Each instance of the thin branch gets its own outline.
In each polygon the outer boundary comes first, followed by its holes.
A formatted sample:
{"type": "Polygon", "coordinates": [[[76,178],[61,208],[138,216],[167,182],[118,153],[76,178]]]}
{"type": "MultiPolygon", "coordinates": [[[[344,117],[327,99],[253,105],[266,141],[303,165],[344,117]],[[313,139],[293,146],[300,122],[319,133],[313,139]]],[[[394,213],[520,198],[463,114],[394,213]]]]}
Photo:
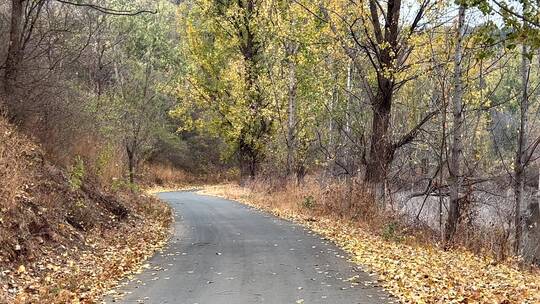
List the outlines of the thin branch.
{"type": "Polygon", "coordinates": [[[92,9],[102,13],[110,15],[123,16],[135,16],[146,13],[152,14],[156,14],[157,12],[158,11],[145,10],[129,11],[125,10],[121,10],[110,8],[88,3],[80,3],[72,2],[64,0],[55,0],[58,2],[68,5],[80,7],[84,7],[92,9]]]}

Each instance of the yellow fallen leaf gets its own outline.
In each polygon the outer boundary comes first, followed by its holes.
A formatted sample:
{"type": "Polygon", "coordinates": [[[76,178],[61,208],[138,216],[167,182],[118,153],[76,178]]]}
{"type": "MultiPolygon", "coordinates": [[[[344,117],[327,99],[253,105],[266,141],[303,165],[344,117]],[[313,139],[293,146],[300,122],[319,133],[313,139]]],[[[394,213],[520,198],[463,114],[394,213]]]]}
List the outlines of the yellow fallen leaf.
{"type": "Polygon", "coordinates": [[[21,274],[26,272],[26,269],[24,265],[20,265],[17,270],[17,273],[21,274]]]}

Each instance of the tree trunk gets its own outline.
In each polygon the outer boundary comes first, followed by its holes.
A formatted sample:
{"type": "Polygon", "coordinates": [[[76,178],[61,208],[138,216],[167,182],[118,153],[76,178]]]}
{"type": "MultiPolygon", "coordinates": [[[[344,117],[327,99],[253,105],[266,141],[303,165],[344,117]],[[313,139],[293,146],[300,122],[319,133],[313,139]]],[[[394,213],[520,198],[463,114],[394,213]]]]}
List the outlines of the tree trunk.
{"type": "Polygon", "coordinates": [[[371,24],[373,25],[374,35],[379,45],[376,50],[378,62],[375,66],[377,77],[377,91],[372,100],[372,111],[373,113],[369,159],[367,160],[365,180],[370,188],[371,192],[378,204],[380,208],[384,208],[385,200],[385,187],[386,177],[392,161],[395,149],[393,145],[389,128],[393,98],[395,86],[394,77],[395,66],[400,64],[398,54],[402,47],[398,38],[400,29],[399,21],[400,17],[401,1],[397,0],[391,0],[387,1],[387,10],[384,22],[384,31],[380,23],[379,6],[375,0],[370,0],[369,4],[371,24]]]}
{"type": "Polygon", "coordinates": [[[449,179],[450,197],[447,220],[445,230],[445,244],[450,244],[455,233],[460,216],[460,192],[462,176],[461,171],[461,160],[463,145],[462,141],[463,133],[463,125],[464,121],[463,106],[462,62],[463,56],[463,40],[465,32],[465,18],[466,8],[461,4],[458,14],[457,35],[454,58],[454,82],[453,109],[453,117],[452,138],[450,159],[448,164],[449,170],[449,179]]]}
{"type": "MultiPolygon", "coordinates": [[[[334,85],[332,96],[329,102],[329,109],[328,132],[328,151],[326,157],[327,163],[326,170],[326,174],[331,177],[335,172],[335,161],[336,153],[334,131],[335,127],[334,126],[334,104],[338,104],[339,100],[339,94],[337,85],[334,85]]],[[[337,75],[335,78],[337,79],[337,75]]]]}
{"type": "Polygon", "coordinates": [[[345,136],[345,146],[344,157],[343,162],[346,168],[348,175],[347,177],[350,178],[354,175],[353,164],[353,160],[354,156],[352,154],[353,150],[352,148],[354,144],[351,140],[352,140],[352,122],[353,114],[351,113],[352,109],[353,98],[354,82],[354,75],[355,71],[354,67],[353,60],[351,59],[348,66],[347,73],[347,80],[346,87],[348,95],[346,103],[345,120],[345,126],[344,130],[345,136]]]}
{"type": "Polygon", "coordinates": [[[294,56],[297,50],[297,44],[290,42],[285,45],[288,59],[289,76],[288,93],[288,113],[287,136],[287,176],[289,176],[295,172],[297,147],[296,133],[297,119],[297,84],[296,65],[294,60],[294,56]]]}
{"type": "Polygon", "coordinates": [[[530,62],[527,56],[528,48],[523,44],[522,49],[521,77],[522,75],[522,94],[520,104],[520,123],[518,137],[517,149],[514,164],[514,197],[515,201],[514,212],[515,237],[514,244],[514,251],[516,255],[519,255],[521,249],[522,233],[523,229],[521,209],[522,209],[524,197],[525,171],[527,164],[526,156],[527,152],[528,128],[528,112],[529,104],[528,87],[530,66],[530,62]]]}
{"type": "Polygon", "coordinates": [[[335,127],[334,116],[334,109],[336,104],[339,104],[339,92],[337,82],[338,84],[338,71],[334,68],[333,70],[335,83],[332,90],[332,94],[328,106],[328,111],[329,115],[328,120],[328,143],[326,151],[326,158],[327,164],[325,170],[325,175],[329,177],[333,176],[336,171],[337,144],[339,141],[339,136],[335,136],[336,130],[340,129],[335,127]]]}
{"type": "Polygon", "coordinates": [[[4,64],[5,68],[5,71],[3,79],[3,88],[7,98],[11,100],[13,96],[16,85],[19,68],[22,59],[21,42],[22,28],[24,9],[23,4],[25,0],[12,0],[12,4],[9,41],[8,49],[6,59],[4,64]]]}
{"type": "Polygon", "coordinates": [[[353,89],[353,75],[354,69],[352,59],[349,63],[347,70],[347,80],[346,87],[348,96],[346,105],[345,120],[345,132],[347,137],[350,136],[351,130],[351,118],[352,116],[350,112],[351,109],[353,89]]]}
{"type": "Polygon", "coordinates": [[[263,114],[264,110],[268,106],[265,102],[259,81],[261,72],[259,64],[260,60],[261,46],[254,32],[251,21],[257,14],[256,1],[250,0],[245,1],[238,1],[237,3],[242,12],[242,16],[237,19],[237,36],[240,41],[240,48],[245,66],[246,97],[249,102],[249,109],[250,114],[238,140],[238,154],[240,165],[241,176],[243,181],[255,178],[261,162],[264,158],[264,151],[261,147],[270,131],[272,121],[263,114]]]}
{"type": "Polygon", "coordinates": [[[255,178],[258,172],[259,161],[258,157],[258,153],[253,148],[253,143],[246,142],[245,135],[241,135],[238,150],[238,158],[240,169],[240,174],[241,184],[244,185],[255,178]]]}
{"type": "Polygon", "coordinates": [[[130,184],[134,184],[135,171],[136,163],[135,157],[134,148],[129,146],[130,145],[126,145],[126,151],[128,159],[128,166],[129,180],[130,184]]]}
{"type": "Polygon", "coordinates": [[[369,158],[367,162],[366,173],[366,181],[370,187],[372,194],[379,204],[384,205],[384,185],[387,173],[393,158],[394,150],[388,133],[391,114],[391,108],[393,93],[393,86],[390,80],[381,75],[379,77],[379,90],[375,99],[372,105],[373,109],[372,131],[371,138],[369,158]]]}
{"type": "MultiPolygon", "coordinates": [[[[446,150],[446,143],[447,121],[447,105],[446,94],[444,93],[440,95],[442,95],[442,114],[441,127],[442,133],[440,146],[439,153],[439,165],[441,169],[439,173],[439,185],[444,185],[444,157],[446,150]]],[[[440,239],[444,244],[445,238],[445,233],[443,215],[444,199],[442,193],[442,187],[438,187],[439,197],[439,221],[440,239]]]]}

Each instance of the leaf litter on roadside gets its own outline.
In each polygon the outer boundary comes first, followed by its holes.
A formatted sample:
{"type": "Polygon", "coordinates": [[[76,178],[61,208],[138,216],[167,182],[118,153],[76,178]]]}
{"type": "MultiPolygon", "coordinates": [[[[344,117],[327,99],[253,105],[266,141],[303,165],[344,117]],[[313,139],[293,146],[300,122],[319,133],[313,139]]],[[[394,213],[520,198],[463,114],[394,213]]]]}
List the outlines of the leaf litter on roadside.
{"type": "MultiPolygon", "coordinates": [[[[363,282],[367,286],[382,286],[404,303],[540,303],[540,272],[533,270],[522,270],[512,261],[497,263],[489,258],[475,255],[465,250],[459,249],[445,251],[434,246],[416,243],[413,239],[406,242],[398,242],[386,239],[359,227],[349,221],[339,221],[329,216],[321,216],[315,221],[309,216],[297,210],[281,209],[269,205],[263,195],[255,196],[248,190],[235,185],[219,185],[205,188],[198,193],[232,199],[258,209],[301,224],[330,240],[349,253],[353,262],[363,266],[362,269],[375,277],[373,282],[363,282]]],[[[352,277],[344,281],[354,282],[356,278],[352,277]]]]}
{"type": "Polygon", "coordinates": [[[15,303],[95,303],[100,297],[117,284],[118,280],[135,272],[142,267],[149,267],[141,264],[155,252],[164,246],[169,234],[169,227],[162,222],[154,219],[138,219],[116,229],[101,231],[96,231],[88,235],[82,248],[63,248],[60,252],[56,249],[50,249],[44,248],[41,258],[20,266],[14,271],[3,271],[0,275],[4,284],[0,293],[0,302],[15,303]]]}

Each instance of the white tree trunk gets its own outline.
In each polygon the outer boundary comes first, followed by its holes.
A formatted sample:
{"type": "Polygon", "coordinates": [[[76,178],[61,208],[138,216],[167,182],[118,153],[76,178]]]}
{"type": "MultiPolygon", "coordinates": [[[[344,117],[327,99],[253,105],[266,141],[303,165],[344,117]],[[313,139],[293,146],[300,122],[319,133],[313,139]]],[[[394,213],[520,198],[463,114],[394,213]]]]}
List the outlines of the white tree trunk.
{"type": "Polygon", "coordinates": [[[529,97],[528,87],[530,67],[530,62],[527,56],[528,49],[526,45],[522,45],[522,52],[521,73],[522,81],[522,93],[520,103],[520,115],[518,139],[517,147],[514,165],[514,218],[515,231],[514,248],[515,255],[519,255],[522,247],[522,233],[523,229],[522,216],[522,208],[524,199],[525,171],[527,164],[528,119],[529,97]]]}
{"type": "Polygon", "coordinates": [[[288,62],[288,70],[289,74],[288,85],[288,104],[287,117],[288,115],[287,124],[287,173],[288,177],[294,173],[296,165],[297,143],[296,133],[297,121],[297,79],[295,58],[294,57],[298,49],[298,44],[294,42],[287,42],[285,45],[285,50],[288,62]]]}
{"type": "Polygon", "coordinates": [[[296,77],[296,69],[294,61],[290,59],[289,66],[289,71],[288,102],[288,113],[287,136],[287,143],[288,147],[287,158],[287,174],[289,175],[293,173],[295,165],[296,151],[296,135],[297,115],[296,92],[297,88],[296,77]]]}
{"type": "Polygon", "coordinates": [[[447,221],[445,229],[445,240],[448,244],[452,239],[456,230],[459,219],[460,190],[462,181],[461,166],[461,160],[463,145],[462,139],[463,135],[464,112],[462,99],[463,95],[462,70],[463,50],[463,42],[465,31],[465,20],[466,8],[462,5],[459,6],[458,19],[456,38],[456,42],[454,58],[454,93],[452,101],[453,107],[453,117],[452,138],[450,158],[448,163],[449,171],[449,177],[450,197],[447,221]]]}
{"type": "Polygon", "coordinates": [[[347,71],[347,80],[346,87],[348,96],[347,96],[345,116],[345,126],[344,131],[345,139],[345,145],[344,158],[343,160],[349,175],[346,175],[349,177],[355,173],[351,171],[353,168],[352,161],[353,157],[352,152],[353,143],[351,141],[352,138],[351,133],[352,120],[353,116],[351,112],[352,110],[354,83],[353,79],[355,71],[354,67],[354,63],[351,58],[347,71]]]}

